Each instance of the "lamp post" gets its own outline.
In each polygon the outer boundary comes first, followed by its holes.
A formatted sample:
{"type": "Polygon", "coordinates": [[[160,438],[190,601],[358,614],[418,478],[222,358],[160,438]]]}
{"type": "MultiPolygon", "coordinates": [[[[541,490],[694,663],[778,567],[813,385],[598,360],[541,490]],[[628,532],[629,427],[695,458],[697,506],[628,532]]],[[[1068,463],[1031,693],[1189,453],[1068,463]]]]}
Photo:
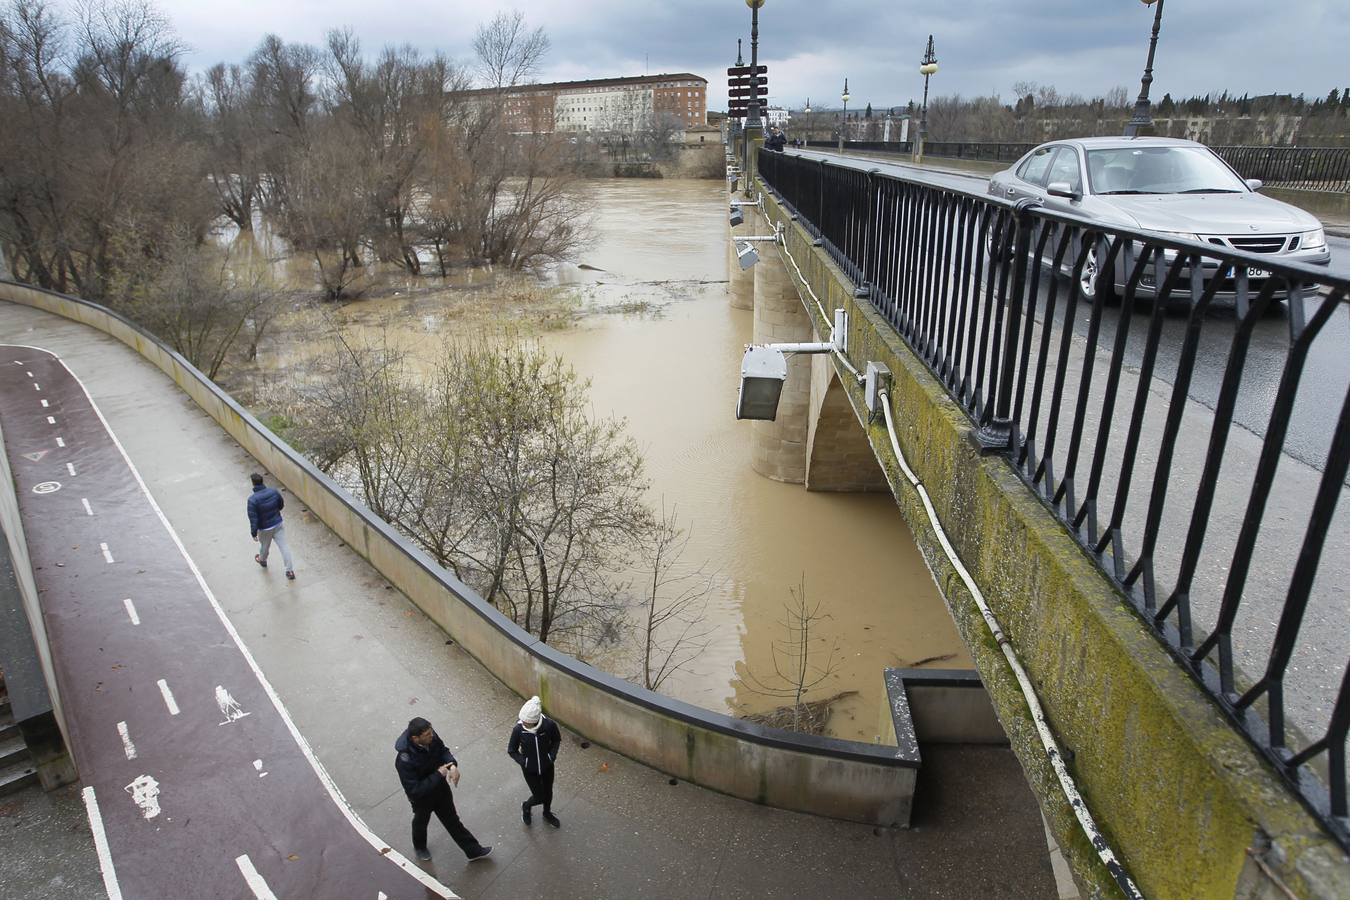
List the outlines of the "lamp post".
{"type": "Polygon", "coordinates": [[[1149,93],[1153,77],[1153,67],[1155,51],[1160,28],[1160,22],[1163,9],[1163,0],[1141,0],[1147,6],[1152,6],[1156,1],[1156,8],[1145,69],[1141,81],[1141,91],[1134,108],[1132,116],[1125,126],[1124,135],[1128,137],[1145,136],[1153,133],[1153,121],[1151,115],[1149,93]]]}
{"type": "Polygon", "coordinates": [[[850,98],[847,79],[846,77],[841,97],[843,108],[843,114],[839,131],[838,142],[838,152],[841,156],[844,151],[844,136],[847,125],[847,105],[850,98]]]}
{"type": "Polygon", "coordinates": [[[924,92],[918,138],[915,145],[915,162],[922,162],[927,133],[927,123],[926,119],[929,88],[929,78],[938,71],[938,66],[935,53],[933,36],[930,34],[924,56],[918,71],[924,76],[924,92]]]}
{"type": "Polygon", "coordinates": [[[752,11],[752,28],[751,35],[752,53],[751,60],[750,95],[747,112],[747,127],[762,127],[760,115],[760,103],[758,94],[759,78],[757,60],[758,32],[758,18],[759,10],[764,4],[766,0],[745,0],[746,4],[752,11]]]}
{"type": "Polygon", "coordinates": [[[752,27],[751,38],[752,48],[750,82],[750,94],[743,131],[744,148],[743,157],[747,171],[746,184],[746,195],[749,196],[752,179],[749,174],[752,170],[751,155],[751,146],[752,140],[751,129],[758,129],[762,136],[763,126],[760,117],[760,112],[758,92],[759,81],[757,58],[758,36],[758,12],[766,0],[745,0],[746,5],[752,10],[752,27]]]}

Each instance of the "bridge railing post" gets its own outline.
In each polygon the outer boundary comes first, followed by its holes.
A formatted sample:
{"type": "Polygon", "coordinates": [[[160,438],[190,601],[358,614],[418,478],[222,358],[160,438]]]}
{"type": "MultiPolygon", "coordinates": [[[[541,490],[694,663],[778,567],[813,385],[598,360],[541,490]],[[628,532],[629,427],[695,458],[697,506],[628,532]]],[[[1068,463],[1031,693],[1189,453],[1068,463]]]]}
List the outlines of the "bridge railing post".
{"type": "Polygon", "coordinates": [[[1034,203],[1020,200],[1010,222],[1014,229],[1010,281],[995,280],[994,284],[1004,284],[1004,297],[995,297],[995,305],[1006,313],[1003,325],[995,334],[997,359],[990,369],[996,373],[990,388],[992,410],[983,423],[971,431],[971,440],[982,454],[1008,453],[1015,450],[1013,438],[1015,430],[1011,415],[1024,301],[1031,249],[1030,243],[1034,222],[1031,212],[1034,203]]]}

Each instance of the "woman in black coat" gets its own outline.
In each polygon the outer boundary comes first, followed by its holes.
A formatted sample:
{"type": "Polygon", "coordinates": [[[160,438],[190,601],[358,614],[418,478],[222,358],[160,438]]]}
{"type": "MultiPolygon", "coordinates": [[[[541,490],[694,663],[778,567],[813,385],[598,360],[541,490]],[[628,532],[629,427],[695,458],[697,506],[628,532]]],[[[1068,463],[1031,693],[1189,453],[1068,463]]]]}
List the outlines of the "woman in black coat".
{"type": "Polygon", "coordinates": [[[534,695],[521,708],[518,721],[512,730],[507,749],[508,754],[520,765],[531,795],[521,806],[523,822],[528,825],[532,819],[531,808],[536,805],[543,805],[543,819],[555,828],[560,827],[560,820],[551,810],[554,776],[554,765],[561,742],[560,732],[556,723],[542,715],[540,698],[534,695]]]}

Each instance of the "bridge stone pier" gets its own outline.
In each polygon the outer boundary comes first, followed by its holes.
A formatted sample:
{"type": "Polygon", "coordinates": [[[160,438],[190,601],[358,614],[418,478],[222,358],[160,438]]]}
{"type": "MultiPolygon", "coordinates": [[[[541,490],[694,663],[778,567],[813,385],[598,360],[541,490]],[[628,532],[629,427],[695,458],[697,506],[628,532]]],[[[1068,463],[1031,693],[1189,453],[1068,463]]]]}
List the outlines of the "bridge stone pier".
{"type": "MultiPolygon", "coordinates": [[[[752,465],[755,471],[773,480],[806,486],[807,490],[829,492],[888,491],[889,485],[832,363],[823,355],[793,355],[788,358],[788,374],[775,421],[753,421],[752,465]]],[[[761,261],[751,269],[742,271],[737,261],[734,241],[729,241],[730,303],[735,308],[754,309],[753,343],[759,344],[822,341],[800,297],[780,248],[766,243],[757,244],[761,261]]],[[[762,235],[770,233],[773,225],[753,207],[744,207],[745,221],[737,233],[762,235]]]]}

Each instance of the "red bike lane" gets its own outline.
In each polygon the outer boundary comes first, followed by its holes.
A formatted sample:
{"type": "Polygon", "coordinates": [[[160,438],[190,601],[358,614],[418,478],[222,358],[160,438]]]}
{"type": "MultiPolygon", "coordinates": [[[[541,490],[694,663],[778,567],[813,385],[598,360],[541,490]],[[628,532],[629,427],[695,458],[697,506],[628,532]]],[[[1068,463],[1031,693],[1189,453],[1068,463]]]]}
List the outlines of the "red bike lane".
{"type": "Polygon", "coordinates": [[[453,897],[448,889],[381,841],[351,812],[221,609],[81,384],[52,353],[31,347],[0,346],[0,417],[71,740],[111,897],[233,897],[396,898],[453,897]]]}

